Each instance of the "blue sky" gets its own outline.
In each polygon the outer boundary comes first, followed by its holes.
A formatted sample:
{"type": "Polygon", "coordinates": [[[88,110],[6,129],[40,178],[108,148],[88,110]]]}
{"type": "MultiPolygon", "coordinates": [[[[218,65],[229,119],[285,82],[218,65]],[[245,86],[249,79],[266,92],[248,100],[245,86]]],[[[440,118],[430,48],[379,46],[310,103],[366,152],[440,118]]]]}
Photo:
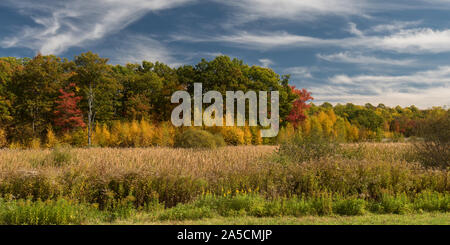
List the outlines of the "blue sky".
{"type": "Polygon", "coordinates": [[[413,104],[422,108],[434,106],[450,106],[450,0],[399,0],[395,1],[343,0],[222,0],[95,0],[76,0],[70,1],[48,0],[0,0],[0,56],[32,57],[38,52],[57,55],[71,59],[77,54],[90,50],[110,59],[111,64],[158,60],[173,66],[184,64],[196,64],[202,58],[210,59],[222,54],[242,59],[250,65],[269,66],[280,74],[291,74],[291,84],[311,90],[317,104],[326,101],[334,103],[365,103],[408,106],[413,104]]]}

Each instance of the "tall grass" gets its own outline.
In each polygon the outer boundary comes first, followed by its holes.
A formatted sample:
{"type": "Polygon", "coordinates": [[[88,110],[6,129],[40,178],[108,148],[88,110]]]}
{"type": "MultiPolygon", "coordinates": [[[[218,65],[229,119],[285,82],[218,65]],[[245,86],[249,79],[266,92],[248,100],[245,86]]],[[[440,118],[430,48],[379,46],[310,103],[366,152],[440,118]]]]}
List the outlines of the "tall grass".
{"type": "Polygon", "coordinates": [[[189,203],[206,194],[221,196],[225,195],[251,192],[267,199],[291,198],[296,196],[315,197],[320,193],[330,193],[344,198],[357,197],[364,200],[375,201],[383,200],[384,192],[394,196],[401,194],[412,200],[425,191],[447,194],[450,188],[450,177],[447,170],[425,169],[419,164],[409,160],[404,156],[410,146],[405,144],[366,144],[364,150],[360,150],[358,145],[346,145],[348,151],[329,158],[321,158],[299,163],[293,162],[282,164],[274,160],[273,155],[277,147],[267,146],[250,146],[226,147],[210,150],[177,149],[169,148],[125,149],[96,148],[90,149],[71,149],[64,153],[70,155],[70,160],[66,160],[53,150],[0,150],[0,196],[11,196],[16,199],[47,200],[55,200],[62,198],[83,203],[93,203],[98,205],[100,209],[107,209],[116,203],[125,203],[137,208],[148,206],[157,201],[162,203],[167,207],[173,207],[180,203],[189,203]],[[62,159],[59,164],[39,164],[50,159],[62,159]]]}

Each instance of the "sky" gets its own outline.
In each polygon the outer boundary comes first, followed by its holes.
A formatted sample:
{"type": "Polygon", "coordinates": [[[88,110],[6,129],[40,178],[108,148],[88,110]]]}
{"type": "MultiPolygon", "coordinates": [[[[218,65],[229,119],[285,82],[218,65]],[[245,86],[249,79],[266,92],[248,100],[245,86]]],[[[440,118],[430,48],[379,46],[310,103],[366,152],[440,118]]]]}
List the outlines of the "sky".
{"type": "Polygon", "coordinates": [[[92,51],[110,59],[111,64],[139,63],[143,60],[163,62],[173,67],[188,64],[196,65],[202,58],[209,60],[220,54],[243,60],[246,64],[270,67],[280,74],[291,74],[291,84],[311,91],[317,105],[323,102],[365,104],[365,103],[406,106],[415,105],[422,109],[434,106],[450,106],[450,0],[252,0],[94,0],[72,0],[68,1],[52,0],[0,0],[0,56],[31,57],[39,53],[56,55],[70,59],[83,52],[92,51]]]}

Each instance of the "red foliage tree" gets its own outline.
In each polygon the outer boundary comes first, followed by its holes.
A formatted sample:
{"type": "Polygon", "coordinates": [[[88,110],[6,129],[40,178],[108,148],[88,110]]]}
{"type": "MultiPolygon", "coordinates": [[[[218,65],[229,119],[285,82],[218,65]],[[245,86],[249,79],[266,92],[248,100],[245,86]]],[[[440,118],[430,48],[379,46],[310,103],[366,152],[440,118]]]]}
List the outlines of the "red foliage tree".
{"type": "Polygon", "coordinates": [[[58,91],[62,94],[58,98],[61,100],[56,101],[57,107],[56,105],[56,110],[54,113],[56,117],[55,118],[54,122],[56,126],[61,127],[65,131],[69,131],[80,127],[84,127],[87,125],[83,121],[82,111],[78,108],[77,103],[83,98],[80,96],[75,96],[73,89],[76,87],[74,83],[70,83],[65,89],[66,91],[62,89],[58,91]]]}
{"type": "Polygon", "coordinates": [[[311,97],[311,92],[309,92],[305,89],[298,89],[294,86],[290,86],[293,93],[297,95],[299,97],[293,102],[293,106],[289,114],[286,119],[289,123],[290,122],[296,129],[300,123],[305,120],[307,116],[306,116],[305,112],[311,105],[306,103],[307,101],[312,100],[313,100],[313,97],[311,97]]]}

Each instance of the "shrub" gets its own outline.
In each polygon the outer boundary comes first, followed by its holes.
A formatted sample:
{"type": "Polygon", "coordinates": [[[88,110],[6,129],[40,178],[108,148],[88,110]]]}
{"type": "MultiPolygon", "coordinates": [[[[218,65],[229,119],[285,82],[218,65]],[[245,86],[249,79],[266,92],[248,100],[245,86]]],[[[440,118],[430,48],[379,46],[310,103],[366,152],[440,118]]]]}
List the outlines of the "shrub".
{"type": "Polygon", "coordinates": [[[221,134],[228,145],[241,145],[245,144],[245,132],[239,128],[237,127],[233,127],[227,126],[221,128],[221,134]]]}
{"type": "Polygon", "coordinates": [[[347,216],[356,215],[362,215],[364,214],[366,202],[364,200],[360,199],[352,198],[348,198],[350,199],[337,199],[333,204],[333,212],[340,215],[349,215],[347,216]]]}
{"type": "Polygon", "coordinates": [[[339,145],[330,138],[321,136],[316,136],[312,135],[303,137],[300,135],[296,135],[296,136],[282,144],[279,149],[278,154],[282,156],[286,157],[293,162],[298,163],[333,156],[337,153],[339,149],[339,145]]]}
{"type": "Polygon", "coordinates": [[[106,219],[110,221],[112,221],[116,219],[125,219],[130,217],[136,214],[136,210],[133,203],[136,199],[132,196],[130,195],[122,199],[117,200],[113,198],[108,199],[106,204],[105,204],[103,208],[106,212],[106,219]]]}
{"type": "Polygon", "coordinates": [[[52,148],[58,145],[59,143],[59,142],[51,127],[50,126],[47,130],[46,141],[47,139],[46,147],[51,148],[52,148]]]}
{"type": "Polygon", "coordinates": [[[0,199],[0,223],[8,225],[50,225],[73,224],[80,224],[88,218],[96,217],[98,214],[94,209],[88,206],[79,204],[74,204],[68,201],[62,199],[55,201],[48,201],[44,202],[39,200],[34,202],[28,200],[6,201],[4,199],[0,199]]]}
{"type": "Polygon", "coordinates": [[[329,215],[333,213],[333,201],[331,193],[325,192],[317,194],[315,197],[312,198],[311,203],[311,207],[314,212],[314,214],[321,215],[329,215]]]}
{"type": "Polygon", "coordinates": [[[219,134],[215,134],[214,137],[215,142],[216,146],[217,147],[221,147],[226,146],[226,143],[222,136],[219,134]]]}
{"type": "Polygon", "coordinates": [[[87,129],[84,129],[80,128],[72,133],[70,138],[70,142],[66,142],[75,147],[81,147],[86,146],[88,142],[87,139],[88,138],[87,133],[87,129]]]}
{"type": "Polygon", "coordinates": [[[284,201],[283,213],[286,215],[291,215],[297,217],[305,215],[311,214],[312,207],[311,202],[307,201],[304,197],[300,198],[294,197],[284,201]]]}
{"type": "Polygon", "coordinates": [[[380,202],[372,204],[371,211],[378,213],[385,213],[402,214],[409,213],[413,210],[411,210],[411,205],[408,198],[405,193],[394,195],[386,193],[383,193],[380,202]]]}
{"type": "Polygon", "coordinates": [[[425,139],[421,142],[416,142],[415,145],[416,145],[419,158],[423,165],[433,167],[447,168],[450,167],[450,111],[448,111],[443,115],[427,119],[420,122],[417,127],[418,134],[425,139]]]}
{"type": "Polygon", "coordinates": [[[175,133],[175,129],[171,123],[169,122],[162,122],[157,128],[155,132],[155,144],[159,146],[173,146],[174,144],[175,133]]]}
{"type": "Polygon", "coordinates": [[[38,138],[32,138],[30,142],[29,143],[29,148],[34,149],[40,149],[41,147],[41,140],[38,138]]]}
{"type": "Polygon", "coordinates": [[[260,129],[256,127],[250,127],[250,129],[252,136],[252,144],[255,145],[261,145],[263,141],[263,138],[262,140],[260,129]]]}
{"type": "Polygon", "coordinates": [[[223,146],[224,144],[223,139],[216,135],[216,136],[208,132],[203,130],[195,129],[190,128],[181,133],[176,136],[174,145],[177,147],[186,148],[215,148],[218,146],[223,146]]]}
{"type": "Polygon", "coordinates": [[[450,195],[446,194],[439,193],[437,192],[426,191],[421,193],[415,198],[414,203],[414,207],[416,210],[425,211],[439,211],[446,212],[450,211],[450,195]]]}
{"type": "Polygon", "coordinates": [[[60,167],[69,164],[73,158],[70,149],[70,147],[66,145],[67,146],[59,146],[53,149],[51,152],[44,161],[45,161],[44,165],[45,163],[50,165],[51,166],[60,167]]]}

